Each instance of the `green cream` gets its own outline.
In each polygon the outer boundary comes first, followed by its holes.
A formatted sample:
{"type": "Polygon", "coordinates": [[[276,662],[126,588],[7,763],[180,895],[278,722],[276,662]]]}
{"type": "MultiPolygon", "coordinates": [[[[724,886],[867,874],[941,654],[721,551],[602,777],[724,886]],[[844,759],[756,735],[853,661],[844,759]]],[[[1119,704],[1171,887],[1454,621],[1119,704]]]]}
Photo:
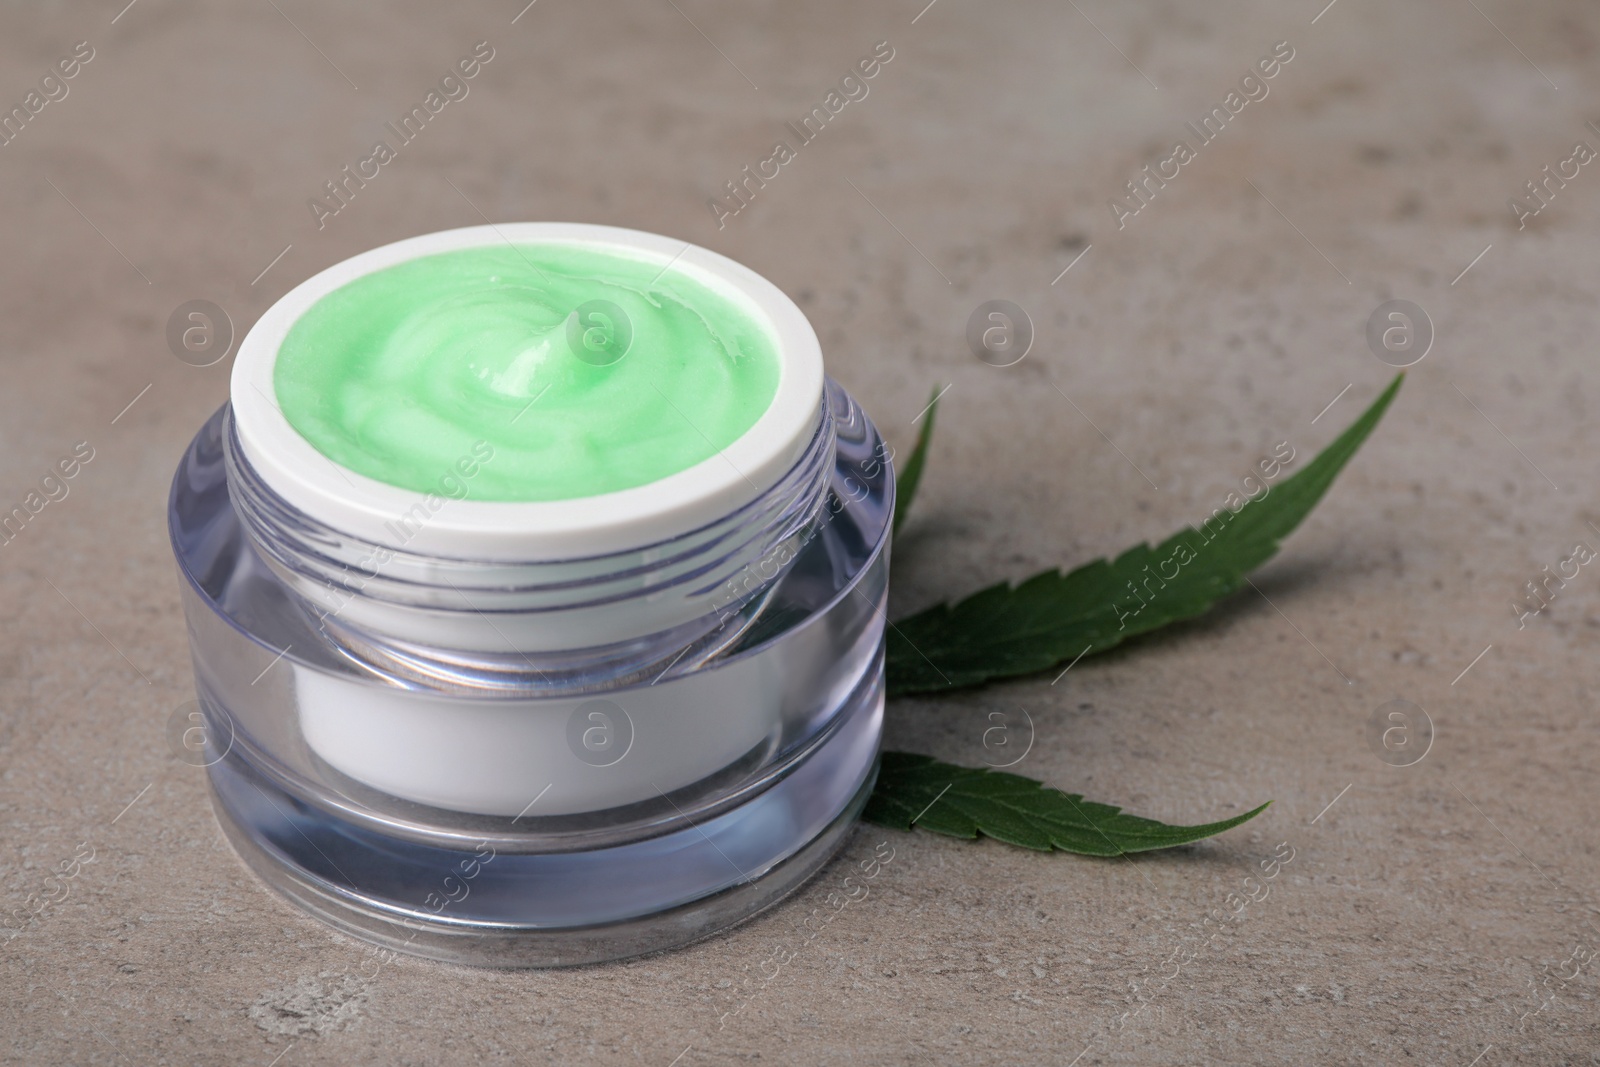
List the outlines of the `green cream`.
{"type": "Polygon", "coordinates": [[[571,244],[491,245],[423,257],[370,273],[322,297],[288,330],[273,370],[276,398],[287,421],[324,456],[362,475],[405,489],[435,493],[446,475],[455,486],[458,461],[481,458],[485,441],[494,452],[465,482],[469,499],[509,502],[568,500],[645,485],[703,462],[744,434],[770,406],[779,384],[778,353],[766,328],[732,299],[670,267],[571,244]]]}

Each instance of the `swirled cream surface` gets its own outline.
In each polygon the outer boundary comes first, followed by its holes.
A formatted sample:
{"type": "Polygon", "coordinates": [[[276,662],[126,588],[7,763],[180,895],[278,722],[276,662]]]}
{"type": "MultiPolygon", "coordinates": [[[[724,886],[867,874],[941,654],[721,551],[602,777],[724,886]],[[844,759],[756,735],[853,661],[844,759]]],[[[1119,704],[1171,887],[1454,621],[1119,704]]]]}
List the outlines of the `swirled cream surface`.
{"type": "Polygon", "coordinates": [[[567,500],[633,488],[676,474],[716,455],[750,429],[773,402],[779,379],[779,355],[764,325],[732,299],[669,265],[569,244],[524,244],[479,247],[421,257],[362,276],[321,298],[294,323],[280,346],[272,375],[277,401],[288,423],[323,455],[352,471],[398,488],[431,493],[465,456],[481,458],[485,441],[493,454],[467,482],[466,497],[482,501],[527,502],[567,500]]]}

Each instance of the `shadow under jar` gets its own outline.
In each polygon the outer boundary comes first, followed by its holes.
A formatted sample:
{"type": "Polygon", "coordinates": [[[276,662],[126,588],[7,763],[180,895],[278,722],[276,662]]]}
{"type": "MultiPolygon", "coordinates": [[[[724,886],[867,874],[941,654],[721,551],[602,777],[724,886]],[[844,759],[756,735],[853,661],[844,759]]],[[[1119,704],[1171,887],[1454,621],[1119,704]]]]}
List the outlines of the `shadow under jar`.
{"type": "Polygon", "coordinates": [[[391,948],[469,965],[552,966],[614,959],[683,944],[743,920],[792,891],[841,847],[873,784],[883,705],[883,637],[893,480],[886,448],[860,407],[821,371],[820,347],[802,313],[770,283],[728,259],[678,241],[607,227],[533,223],[450,231],[389,245],[326,270],[289,293],[250,330],[234,368],[232,400],[206,423],[181,460],[169,505],[218,820],[241,857],[271,886],[325,921],[391,948]],[[515,415],[502,429],[493,403],[472,416],[462,461],[421,489],[396,485],[335,460],[311,443],[277,365],[297,325],[329,307],[360,322],[359,282],[411,264],[459,268],[451,253],[487,255],[394,315],[394,328],[427,340],[419,366],[457,361],[515,415]],[[708,319],[713,297],[732,302],[771,345],[771,400],[725,445],[700,432],[709,455],[663,477],[589,496],[480,500],[468,488],[480,471],[515,472],[516,448],[585,422],[583,390],[628,366],[627,397],[656,386],[676,368],[653,332],[652,308],[686,308],[708,319]],[[465,319],[518,338],[509,351],[429,321],[430,310],[485,288],[527,320],[465,319]],[[574,292],[609,306],[593,335],[574,292]],[[565,254],[568,248],[628,261],[616,270],[565,254]],[[619,329],[632,332],[625,354],[606,353],[619,329]]]}

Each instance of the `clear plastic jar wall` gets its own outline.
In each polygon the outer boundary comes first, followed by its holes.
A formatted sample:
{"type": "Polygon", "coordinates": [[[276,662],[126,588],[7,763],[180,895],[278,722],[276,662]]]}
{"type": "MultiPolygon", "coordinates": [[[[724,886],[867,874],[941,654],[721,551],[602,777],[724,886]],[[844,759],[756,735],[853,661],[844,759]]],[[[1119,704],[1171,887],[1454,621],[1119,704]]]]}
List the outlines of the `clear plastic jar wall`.
{"type": "Polygon", "coordinates": [[[719,517],[703,531],[620,561],[530,561],[517,584],[460,561],[409,561],[373,580],[352,581],[344,541],[274,510],[229,457],[226,407],[195,438],[174,480],[170,511],[219,818],[239,853],[276,889],[342,928],[397,948],[461,962],[515,965],[581,963],[667,947],[727,926],[780,898],[831,856],[870,792],[881,726],[883,637],[893,480],[886,448],[858,405],[830,381],[819,417],[817,441],[793,474],[741,516],[719,517]],[[605,649],[565,648],[557,656],[517,650],[521,635],[600,611],[648,613],[662,600],[674,601],[669,629],[605,649]],[[462,622],[475,651],[418,641],[426,626],[395,637],[393,620],[423,618],[431,611],[462,622]],[[509,633],[505,648],[484,651],[484,634],[509,633]],[[365,615],[328,608],[367,597],[365,615]],[[708,608],[684,623],[684,603],[708,608]]]}

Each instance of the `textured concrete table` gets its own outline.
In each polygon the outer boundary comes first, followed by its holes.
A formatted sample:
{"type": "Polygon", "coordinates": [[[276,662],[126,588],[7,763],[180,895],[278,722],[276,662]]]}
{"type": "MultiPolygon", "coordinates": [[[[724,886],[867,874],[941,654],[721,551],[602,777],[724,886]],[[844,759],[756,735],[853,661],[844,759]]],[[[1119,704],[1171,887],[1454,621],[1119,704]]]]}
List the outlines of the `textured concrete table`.
{"type": "Polygon", "coordinates": [[[1562,562],[1600,543],[1594,363],[1600,174],[1573,145],[1600,146],[1599,14],[1579,2],[1106,3],[674,3],[238,4],[116,1],[0,11],[0,103],[22,107],[0,149],[0,509],[44,501],[0,551],[0,904],[18,908],[65,862],[71,891],[0,948],[0,1057],[14,1063],[805,1063],[1597,1063],[1596,669],[1600,574],[1562,562]],[[674,234],[735,256],[775,279],[812,315],[831,366],[904,451],[932,383],[949,384],[918,510],[896,548],[895,611],[1156,538],[1209,513],[1279,440],[1310,457],[1389,380],[1363,333],[1381,302],[1406,298],[1425,308],[1437,336],[1374,438],[1251,590],[1199,621],[1052,676],[890,706],[889,745],[977,765],[993,712],[1036,726],[1021,772],[1169,822],[1219,818],[1272,798],[1268,813],[1219,839],[1171,853],[1108,862],[861,828],[842,857],[790,902],[724,937],[660,957],[564,972],[494,973],[404,959],[375,969],[368,950],[292,910],[249,876],[219,836],[200,771],[173,756],[167,721],[193,692],[163,507],[179,450],[226,394],[228,362],[195,368],[168,351],[167,318],[185,300],[218,302],[240,332],[296,281],[368,246],[486,219],[587,219],[674,234]],[[364,185],[343,179],[479,40],[494,58],[364,185]],[[963,337],[973,307],[995,297],[1022,305],[1036,332],[1028,357],[1007,369],[978,362],[963,337]],[[801,949],[800,921],[881,840],[896,850],[872,891],[801,949]],[[1374,742],[1373,713],[1399,698],[1427,711],[1432,750],[1406,767],[1374,742]],[[1294,857],[1214,942],[1196,931],[1283,842],[1294,857]],[[807,141],[792,130],[883,40],[893,57],[807,141]],[[1272,79],[1240,83],[1282,41],[1272,79]]]}

